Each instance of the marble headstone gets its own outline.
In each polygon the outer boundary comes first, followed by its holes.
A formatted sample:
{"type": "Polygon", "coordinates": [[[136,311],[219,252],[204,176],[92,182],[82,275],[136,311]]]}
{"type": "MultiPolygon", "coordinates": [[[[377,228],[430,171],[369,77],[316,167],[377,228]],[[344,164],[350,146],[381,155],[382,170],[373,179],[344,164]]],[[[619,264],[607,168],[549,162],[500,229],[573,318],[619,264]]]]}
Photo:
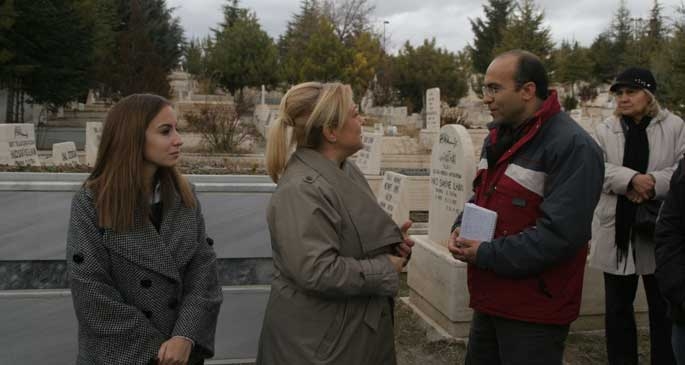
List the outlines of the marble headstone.
{"type": "Polygon", "coordinates": [[[378,196],[379,205],[387,212],[399,226],[409,219],[409,212],[407,192],[405,187],[406,185],[407,176],[394,172],[386,171],[383,178],[378,196]]]}
{"type": "Polygon", "coordinates": [[[362,137],[364,147],[356,155],[356,163],[362,172],[367,175],[380,175],[380,168],[382,149],[382,141],[383,137],[381,134],[371,133],[364,133],[362,137]]]}
{"type": "Polygon", "coordinates": [[[451,227],[456,217],[462,212],[464,204],[470,197],[472,193],[472,182],[475,176],[476,166],[475,166],[473,145],[469,134],[462,125],[446,125],[440,129],[438,144],[433,147],[431,158],[430,180],[431,200],[429,207],[429,227],[428,234],[430,240],[439,244],[445,245],[450,234],[451,227]]]}
{"type": "Polygon", "coordinates": [[[433,130],[437,131],[440,127],[440,117],[441,113],[440,108],[440,88],[433,88],[426,91],[426,130],[433,130]]]}
{"type": "Polygon", "coordinates": [[[86,144],[85,148],[86,152],[86,163],[90,166],[94,166],[96,161],[97,157],[98,150],[102,133],[102,128],[103,124],[100,122],[86,122],[86,144]]]}
{"type": "Polygon", "coordinates": [[[0,164],[15,165],[40,165],[37,152],[35,137],[34,125],[29,122],[24,124],[0,124],[0,164]]]}
{"type": "Polygon", "coordinates": [[[64,142],[53,144],[53,151],[52,162],[56,165],[78,165],[79,163],[76,146],[74,142],[64,142]]]}

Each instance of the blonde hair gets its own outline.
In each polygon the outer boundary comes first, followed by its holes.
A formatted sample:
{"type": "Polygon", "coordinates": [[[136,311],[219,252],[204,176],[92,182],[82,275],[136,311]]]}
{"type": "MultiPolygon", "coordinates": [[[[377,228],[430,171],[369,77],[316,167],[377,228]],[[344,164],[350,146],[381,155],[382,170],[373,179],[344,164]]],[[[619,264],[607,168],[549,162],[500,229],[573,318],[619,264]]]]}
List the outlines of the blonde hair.
{"type": "Polygon", "coordinates": [[[265,155],[267,171],[273,181],[277,182],[284,170],[291,151],[296,147],[302,147],[315,149],[319,148],[322,142],[322,132],[324,128],[333,129],[341,129],[348,118],[351,109],[354,105],[350,86],[338,83],[305,82],[292,87],[285,95],[281,101],[278,118],[270,127],[267,138],[267,142],[265,155]]]}
{"type": "MultiPolygon", "coordinates": [[[[643,91],[649,96],[650,100],[649,104],[646,107],[646,115],[652,118],[654,118],[660,113],[661,109],[660,103],[659,103],[654,94],[652,94],[649,90],[645,89],[640,89],[643,91]]],[[[618,102],[613,114],[620,119],[624,115],[620,113],[618,102]]]]}

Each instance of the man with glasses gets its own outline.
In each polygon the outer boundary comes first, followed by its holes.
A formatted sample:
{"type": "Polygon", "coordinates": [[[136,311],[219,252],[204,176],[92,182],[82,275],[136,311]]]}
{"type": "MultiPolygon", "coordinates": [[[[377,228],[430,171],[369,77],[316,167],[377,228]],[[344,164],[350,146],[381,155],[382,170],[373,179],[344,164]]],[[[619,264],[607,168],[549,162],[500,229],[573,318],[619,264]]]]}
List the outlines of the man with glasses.
{"type": "Polygon", "coordinates": [[[600,195],[604,174],[602,152],[590,136],[561,109],[556,92],[548,90],[547,74],[539,58],[526,51],[510,51],[495,58],[486,71],[483,90],[484,101],[489,107],[493,121],[483,147],[474,186],[473,203],[498,213],[494,239],[485,243],[459,237],[461,217],[455,222],[448,246],[455,259],[468,263],[468,281],[470,304],[474,311],[467,351],[466,364],[506,364],[547,365],[562,364],[563,350],[570,323],[578,317],[586,257],[593,212],[600,195]]]}

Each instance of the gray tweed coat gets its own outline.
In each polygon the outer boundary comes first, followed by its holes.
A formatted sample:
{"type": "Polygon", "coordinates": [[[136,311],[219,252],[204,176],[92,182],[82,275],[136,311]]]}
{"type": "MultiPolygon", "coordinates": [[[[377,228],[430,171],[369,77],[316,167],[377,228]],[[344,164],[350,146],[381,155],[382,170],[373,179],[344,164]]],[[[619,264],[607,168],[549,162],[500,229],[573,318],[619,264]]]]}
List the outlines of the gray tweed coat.
{"type": "Polygon", "coordinates": [[[134,228],[124,233],[98,228],[93,193],[84,187],[73,198],[67,240],[67,258],[72,296],[78,322],[79,347],[77,364],[152,364],[161,344],[173,336],[185,336],[195,341],[190,364],[202,363],[203,359],[213,356],[216,324],[222,298],[222,294],[217,278],[216,256],[205,233],[204,222],[199,203],[195,209],[185,208],[178,195],[170,208],[165,208],[159,233],[141,214],[136,213],[134,228]]]}

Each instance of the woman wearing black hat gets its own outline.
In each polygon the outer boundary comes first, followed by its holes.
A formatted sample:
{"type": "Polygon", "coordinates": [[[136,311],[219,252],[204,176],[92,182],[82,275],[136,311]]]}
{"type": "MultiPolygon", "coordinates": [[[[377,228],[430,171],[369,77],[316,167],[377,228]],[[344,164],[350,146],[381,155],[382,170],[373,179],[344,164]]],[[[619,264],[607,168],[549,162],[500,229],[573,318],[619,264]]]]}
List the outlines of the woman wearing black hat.
{"type": "Polygon", "coordinates": [[[617,106],[614,115],[598,125],[595,130],[595,137],[605,153],[605,178],[602,196],[595,211],[589,265],[604,272],[607,351],[610,364],[638,364],[636,326],[633,307],[639,276],[642,276],[649,309],[651,352],[651,365],[675,364],[670,342],[671,324],[666,314],[666,304],[661,296],[654,276],[655,266],[655,254],[653,232],[660,199],[664,199],[669,189],[669,182],[680,158],[685,151],[685,125],[681,118],[660,107],[655,95],[657,84],[651,72],[642,68],[628,68],[617,77],[610,90],[615,97],[617,106]]]}

